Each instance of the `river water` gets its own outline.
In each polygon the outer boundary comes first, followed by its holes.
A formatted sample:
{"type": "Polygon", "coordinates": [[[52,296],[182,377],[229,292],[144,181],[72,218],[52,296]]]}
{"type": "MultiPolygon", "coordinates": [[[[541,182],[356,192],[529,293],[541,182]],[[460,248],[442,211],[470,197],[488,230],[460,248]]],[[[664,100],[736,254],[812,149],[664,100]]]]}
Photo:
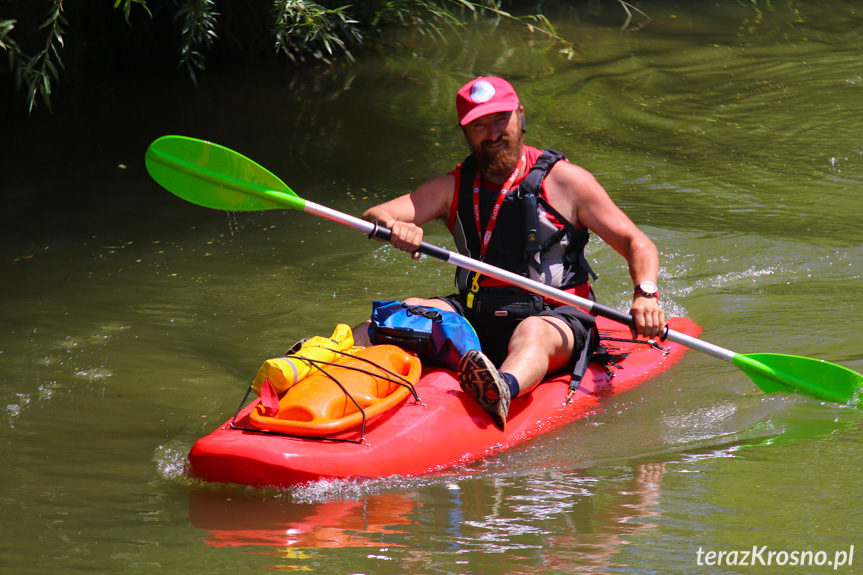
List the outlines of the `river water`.
{"type": "MultiPolygon", "coordinates": [[[[582,48],[571,60],[540,38],[506,22],[478,24],[439,46],[408,36],[403,50],[312,73],[270,68],[215,70],[201,77],[201,86],[143,74],[100,99],[59,106],[56,117],[15,123],[3,137],[0,302],[0,561],[4,573],[207,573],[289,571],[320,573],[863,573],[863,482],[863,417],[857,409],[786,395],[765,396],[737,368],[696,352],[636,390],[608,399],[586,419],[475,464],[428,477],[318,483],[282,493],[202,485],[184,474],[185,456],[195,440],[231,416],[260,363],[308,334],[329,335],[336,323],[357,323],[369,314],[371,300],[449,292],[453,269],[428,257],[416,262],[351,230],[295,212],[226,213],[187,204],[153,183],[142,166],[146,146],[159,135],[179,134],[208,139],[238,150],[274,172],[301,196],[352,214],[452,167],[466,152],[454,115],[454,90],[476,74],[504,74],[514,83],[527,110],[529,144],[564,150],[572,161],[590,169],[662,252],[661,291],[666,310],[702,324],[704,340],[741,352],[774,352],[822,358],[863,372],[859,323],[863,290],[863,6],[856,2],[718,2],[642,5],[653,21],[636,20],[625,31],[620,4],[588,2],[550,14],[559,32],[582,48]]],[[[624,309],[632,290],[621,258],[595,240],[588,251],[601,275],[595,287],[602,302],[624,309]]],[[[452,246],[442,225],[429,225],[427,239],[452,246]]]]}

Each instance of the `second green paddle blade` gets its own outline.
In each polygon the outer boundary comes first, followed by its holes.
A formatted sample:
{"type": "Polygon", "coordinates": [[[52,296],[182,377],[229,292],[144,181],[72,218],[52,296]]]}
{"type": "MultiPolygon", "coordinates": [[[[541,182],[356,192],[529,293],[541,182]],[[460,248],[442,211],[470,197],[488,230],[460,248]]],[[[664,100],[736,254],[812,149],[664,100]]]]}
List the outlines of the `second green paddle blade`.
{"type": "Polygon", "coordinates": [[[778,391],[788,392],[793,391],[818,399],[840,403],[849,403],[856,399],[863,382],[863,376],[843,366],[812,358],[779,354],[759,353],[736,356],[733,363],[747,373],[759,387],[767,393],[778,391]]]}

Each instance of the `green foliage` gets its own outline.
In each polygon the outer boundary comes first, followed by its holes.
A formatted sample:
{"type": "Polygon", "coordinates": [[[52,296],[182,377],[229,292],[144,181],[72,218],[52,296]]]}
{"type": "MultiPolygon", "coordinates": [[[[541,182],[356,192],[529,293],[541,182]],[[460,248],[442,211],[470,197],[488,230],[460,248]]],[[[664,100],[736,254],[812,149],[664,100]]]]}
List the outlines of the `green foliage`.
{"type": "Polygon", "coordinates": [[[126,22],[129,23],[132,6],[136,4],[140,5],[148,14],[152,18],[152,14],[147,4],[147,0],[115,0],[114,7],[116,9],[122,7],[122,8],[126,22]]]}
{"type": "Polygon", "coordinates": [[[550,21],[543,14],[534,14],[518,17],[504,10],[502,0],[483,0],[476,2],[461,0],[390,0],[379,4],[368,20],[374,28],[378,29],[394,24],[412,29],[423,35],[436,35],[443,41],[445,28],[454,29],[463,28],[466,24],[466,17],[476,18],[483,14],[523,24],[532,32],[537,32],[544,35],[550,39],[561,43],[567,48],[572,49],[573,45],[557,35],[550,21]]]}
{"type": "Polygon", "coordinates": [[[0,21],[0,47],[9,53],[10,66],[15,74],[16,87],[20,89],[22,85],[26,86],[28,110],[32,112],[39,95],[50,111],[52,90],[55,83],[59,82],[60,77],[59,70],[63,66],[60,51],[64,44],[64,28],[68,23],[64,17],[62,0],[52,0],[45,20],[38,26],[38,30],[46,30],[47,34],[43,48],[29,58],[19,44],[10,37],[17,21],[12,19],[0,21]]]}
{"type": "Polygon", "coordinates": [[[180,57],[179,65],[186,67],[193,82],[197,83],[196,70],[205,70],[205,53],[217,38],[215,30],[216,19],[219,14],[215,12],[215,5],[213,0],[187,0],[177,12],[175,18],[184,22],[181,30],[180,57]]]}
{"type": "Polygon", "coordinates": [[[85,34],[96,35],[103,49],[111,49],[120,36],[145,37],[149,45],[161,51],[163,45],[173,45],[179,66],[185,68],[193,82],[197,83],[197,73],[204,70],[207,57],[217,42],[226,50],[254,50],[263,31],[256,26],[266,26],[270,35],[270,51],[287,57],[294,63],[316,61],[331,64],[336,57],[342,56],[353,62],[352,48],[369,38],[380,40],[388,37],[388,31],[405,28],[444,40],[446,30],[464,27],[468,21],[482,15],[513,21],[563,46],[562,51],[572,57],[575,48],[556,34],[550,22],[542,15],[515,16],[502,9],[503,0],[372,0],[335,6],[336,0],[244,0],[237,2],[225,0],[81,0],[66,3],[76,26],[69,27],[63,0],[13,0],[12,4],[19,18],[0,19],[0,48],[9,56],[9,69],[19,90],[24,89],[28,109],[31,114],[39,99],[50,110],[54,89],[60,82],[67,28],[75,30],[73,54],[84,51],[95,42],[85,34]],[[104,19],[104,8],[124,18],[127,30],[118,37],[110,19],[104,19]],[[229,28],[230,20],[244,21],[247,28],[229,28]],[[219,8],[230,16],[224,24],[220,22],[219,8]],[[98,14],[101,20],[88,26],[92,14],[98,14]],[[232,44],[224,47],[222,32],[232,44]],[[42,22],[37,26],[32,21],[35,16],[42,22]],[[179,36],[175,22],[179,22],[179,36]]]}
{"type": "Polygon", "coordinates": [[[382,3],[370,14],[369,20],[372,27],[379,30],[383,27],[389,26],[394,24],[412,29],[423,35],[436,35],[442,39],[444,27],[455,28],[464,26],[464,22],[448,4],[459,4],[473,12],[477,12],[474,3],[457,0],[448,2],[439,2],[432,0],[391,0],[382,3]]]}
{"type": "Polygon", "coordinates": [[[17,64],[17,61],[21,56],[23,52],[17,42],[9,36],[10,34],[15,27],[17,21],[12,19],[0,21],[0,47],[9,54],[10,67],[14,68],[17,64]]]}
{"type": "Polygon", "coordinates": [[[306,55],[330,64],[336,49],[353,61],[353,57],[346,42],[362,43],[362,35],[356,26],[359,22],[350,18],[347,13],[348,6],[332,9],[328,9],[316,3],[302,0],[274,0],[274,24],[273,29],[276,51],[289,57],[292,61],[303,60],[306,55]]]}

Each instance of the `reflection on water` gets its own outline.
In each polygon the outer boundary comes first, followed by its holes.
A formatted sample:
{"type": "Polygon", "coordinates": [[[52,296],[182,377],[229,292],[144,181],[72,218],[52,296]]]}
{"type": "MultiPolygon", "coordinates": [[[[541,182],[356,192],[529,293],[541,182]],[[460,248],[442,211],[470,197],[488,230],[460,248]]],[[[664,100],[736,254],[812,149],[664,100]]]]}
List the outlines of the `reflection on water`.
{"type": "MultiPolygon", "coordinates": [[[[466,79],[482,73],[507,74],[526,104],[528,143],[557,148],[591,171],[660,248],[663,306],[704,326],[703,339],[743,353],[773,352],[823,358],[863,372],[859,332],[859,294],[863,292],[860,202],[863,179],[861,49],[862,12],[853,2],[718,2],[643,4],[652,22],[621,31],[624,16],[617,2],[547,3],[556,29],[582,47],[573,61],[516,26],[483,23],[439,46],[408,34],[402,41],[411,49],[368,56],[356,65],[296,73],[245,65],[202,75],[200,88],[143,74],[98,104],[58,109],[56,117],[6,128],[0,162],[6,209],[0,211],[0,402],[1,512],[6,531],[0,546],[5,573],[55,573],[75,569],[111,572],[217,572],[299,568],[322,573],[403,573],[411,560],[414,572],[698,572],[693,553],[700,546],[733,549],[759,544],[788,549],[847,547],[863,527],[853,502],[862,497],[860,412],[795,397],[765,397],[736,369],[696,353],[635,392],[603,403],[591,417],[470,467],[472,473],[359,485],[317,486],[297,493],[255,494],[199,486],[183,477],[184,457],[195,440],[226,419],[260,364],[300,338],[367,317],[371,300],[449,291],[453,271],[426,257],[414,263],[395,250],[297,212],[226,213],[190,205],[157,187],[143,169],[143,151],[159,135],[178,134],[208,139],[239,151],[273,172],[301,196],[353,215],[455,165],[467,151],[453,120],[452,94],[466,79]]],[[[624,308],[632,283],[617,254],[594,242],[588,252],[601,276],[595,288],[602,302],[624,308]]],[[[444,226],[431,225],[428,240],[450,246],[444,226]]]]}
{"type": "Polygon", "coordinates": [[[287,493],[279,495],[252,494],[226,489],[196,488],[189,491],[189,517],[193,526],[209,533],[203,540],[213,547],[239,547],[249,554],[274,556],[280,560],[276,569],[303,569],[320,549],[368,548],[366,560],[395,560],[410,572],[424,572],[441,560],[425,548],[447,553],[452,566],[471,564],[475,558],[491,553],[506,556],[511,568],[537,566],[561,573],[582,573],[585,568],[603,570],[616,564],[613,559],[627,543],[630,536],[658,527],[651,519],[659,516],[662,479],[666,472],[664,462],[640,463],[631,468],[606,468],[604,477],[588,476],[582,471],[542,471],[514,477],[429,482],[423,493],[396,491],[375,492],[375,487],[359,498],[302,503],[287,493]]]}
{"type": "Polygon", "coordinates": [[[307,548],[380,547],[383,534],[399,533],[396,527],[412,522],[407,516],[415,505],[406,494],[369,495],[362,501],[338,501],[316,504],[295,503],[291,500],[266,498],[222,491],[208,491],[193,488],[190,492],[189,506],[191,523],[196,527],[210,532],[211,536],[206,539],[207,544],[215,546],[260,546],[273,547],[273,554],[280,556],[283,548],[307,548]]]}

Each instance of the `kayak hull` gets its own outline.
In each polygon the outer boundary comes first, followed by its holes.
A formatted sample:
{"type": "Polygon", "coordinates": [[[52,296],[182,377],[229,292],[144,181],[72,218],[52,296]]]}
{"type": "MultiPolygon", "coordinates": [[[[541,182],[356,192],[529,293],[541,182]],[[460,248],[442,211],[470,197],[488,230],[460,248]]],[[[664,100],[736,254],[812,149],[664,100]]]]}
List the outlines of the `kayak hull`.
{"type": "MultiPolygon", "coordinates": [[[[610,379],[604,368],[593,363],[568,403],[569,375],[558,376],[546,381],[529,394],[516,398],[511,405],[505,431],[498,430],[479,403],[460,390],[453,372],[435,368],[425,369],[416,387],[420,403],[410,398],[395,408],[367,422],[364,437],[356,429],[339,433],[334,437],[354,442],[272,435],[236,428],[250,428],[249,417],[259,400],[252,403],[211,433],[196,442],[188,456],[191,475],[210,482],[236,483],[260,487],[286,487],[324,479],[347,478],[373,478],[427,474],[472,461],[517,444],[589,414],[603,398],[629,390],[668,368],[682,356],[686,348],[678,344],[666,342],[662,344],[667,353],[643,344],[609,342],[620,353],[628,353],[610,379]]],[[[629,338],[629,328],[598,317],[597,321],[602,337],[629,338]]],[[[695,337],[701,328],[687,319],[673,317],[668,327],[695,337]]]]}

